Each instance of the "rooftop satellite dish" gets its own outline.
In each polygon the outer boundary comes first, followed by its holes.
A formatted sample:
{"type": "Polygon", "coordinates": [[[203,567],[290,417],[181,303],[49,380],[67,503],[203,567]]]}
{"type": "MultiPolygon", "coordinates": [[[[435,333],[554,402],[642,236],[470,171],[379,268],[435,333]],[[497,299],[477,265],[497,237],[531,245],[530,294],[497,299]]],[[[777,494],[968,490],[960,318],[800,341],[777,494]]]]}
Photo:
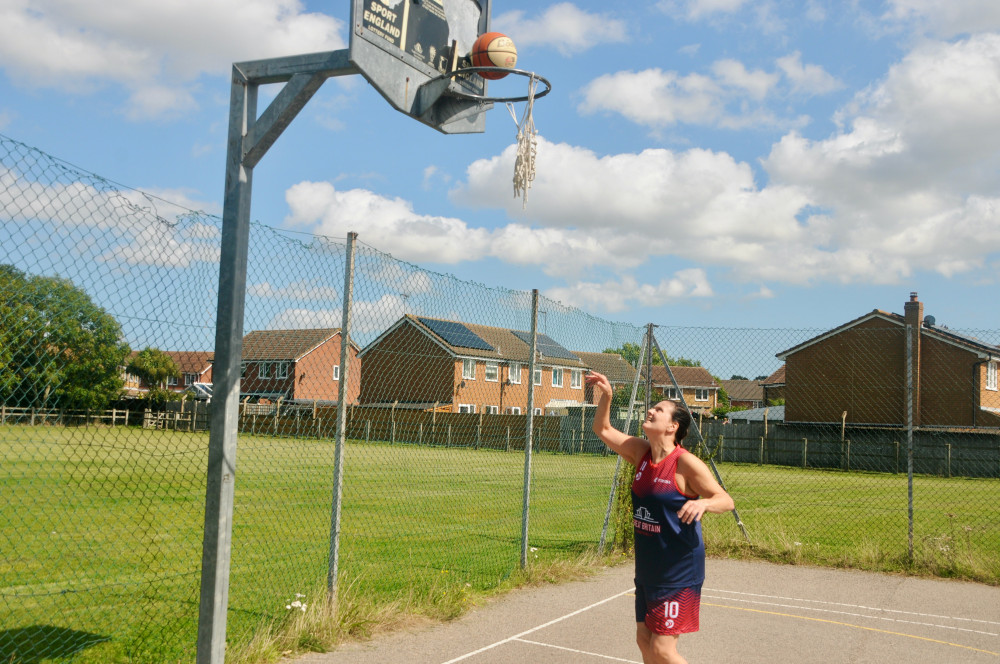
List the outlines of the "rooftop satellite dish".
{"type": "Polygon", "coordinates": [[[931,315],[927,315],[924,319],[923,323],[929,327],[931,327],[935,325],[936,321],[935,317],[931,315]]]}

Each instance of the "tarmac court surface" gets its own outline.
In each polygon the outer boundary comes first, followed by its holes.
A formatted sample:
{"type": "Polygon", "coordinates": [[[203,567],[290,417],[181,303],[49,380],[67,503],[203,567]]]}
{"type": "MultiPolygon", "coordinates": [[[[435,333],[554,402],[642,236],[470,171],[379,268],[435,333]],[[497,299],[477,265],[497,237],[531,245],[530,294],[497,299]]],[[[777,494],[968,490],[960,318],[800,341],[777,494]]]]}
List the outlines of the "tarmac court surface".
{"type": "MultiPolygon", "coordinates": [[[[703,589],[699,632],[680,636],[679,649],[691,664],[747,664],[781,662],[800,664],[959,664],[1000,663],[1000,588],[973,583],[801,566],[709,558],[703,589]]],[[[367,642],[344,645],[332,652],[298,657],[293,664],[608,664],[612,662],[642,663],[635,636],[632,565],[624,564],[584,581],[517,591],[475,609],[454,622],[381,636],[367,642]]]]}

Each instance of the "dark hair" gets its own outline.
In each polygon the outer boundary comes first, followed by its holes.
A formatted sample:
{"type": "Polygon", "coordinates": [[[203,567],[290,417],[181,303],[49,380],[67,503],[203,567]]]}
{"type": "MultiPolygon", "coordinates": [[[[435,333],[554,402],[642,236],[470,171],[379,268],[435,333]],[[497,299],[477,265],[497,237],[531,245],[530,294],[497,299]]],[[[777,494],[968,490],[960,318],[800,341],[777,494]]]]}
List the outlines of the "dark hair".
{"type": "Polygon", "coordinates": [[[672,401],[674,408],[671,417],[678,425],[675,435],[675,443],[680,445],[686,436],[690,427],[692,421],[692,417],[689,411],[680,404],[672,401]]]}

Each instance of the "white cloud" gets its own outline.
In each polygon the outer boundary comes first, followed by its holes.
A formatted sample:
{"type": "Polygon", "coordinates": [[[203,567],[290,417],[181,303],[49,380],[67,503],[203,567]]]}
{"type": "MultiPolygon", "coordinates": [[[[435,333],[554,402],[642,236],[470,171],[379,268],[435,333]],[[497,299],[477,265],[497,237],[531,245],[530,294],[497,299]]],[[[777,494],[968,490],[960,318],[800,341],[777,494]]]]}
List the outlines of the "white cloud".
{"type": "Polygon", "coordinates": [[[966,0],[947,2],[936,0],[887,0],[888,7],[881,20],[914,24],[915,28],[929,34],[947,38],[962,34],[975,34],[1000,30],[1000,4],[993,0],[966,0]]]}
{"type": "Polygon", "coordinates": [[[94,0],[9,0],[0,6],[0,62],[8,75],[22,85],[85,93],[111,83],[122,86],[130,95],[125,113],[129,118],[172,116],[192,108],[196,104],[193,83],[201,74],[226,75],[233,62],[344,48],[343,21],[326,15],[305,12],[300,0],[213,0],[210,4],[196,0],[134,0],[116,4],[112,12],[105,3],[94,0]]]}
{"type": "Polygon", "coordinates": [[[451,218],[419,214],[414,211],[410,202],[398,198],[388,199],[362,189],[338,191],[328,182],[302,182],[288,189],[285,196],[291,213],[285,220],[285,224],[299,227],[308,226],[311,232],[331,237],[345,237],[350,232],[363,229],[366,241],[401,259],[416,262],[432,261],[450,263],[481,258],[488,251],[489,231],[471,228],[462,220],[451,218]]]}
{"type": "Polygon", "coordinates": [[[538,18],[527,18],[522,10],[511,11],[493,17],[492,27],[515,38],[515,45],[519,47],[547,46],[554,48],[565,57],[580,53],[603,43],[625,42],[627,38],[625,23],[606,14],[597,14],[585,12],[572,3],[564,2],[549,6],[538,18]]]}
{"type": "Polygon", "coordinates": [[[641,71],[623,71],[598,77],[582,89],[583,99],[578,108],[584,114],[605,111],[617,112],[636,123],[653,127],[683,123],[712,125],[717,123],[724,114],[721,102],[723,92],[717,82],[703,75],[693,74],[682,76],[675,72],[654,68],[641,71]]]}
{"type": "Polygon", "coordinates": [[[712,66],[712,70],[721,84],[728,87],[745,91],[751,97],[759,100],[765,98],[778,82],[779,78],[776,74],[763,72],[762,70],[748,71],[744,65],[738,61],[730,59],[724,59],[715,62],[712,66]]]}
{"type": "Polygon", "coordinates": [[[172,227],[164,225],[153,225],[142,229],[125,243],[104,254],[100,260],[111,263],[122,261],[131,265],[149,265],[176,268],[187,268],[195,262],[218,263],[220,255],[220,249],[217,242],[203,242],[181,239],[172,227]]]}
{"type": "Polygon", "coordinates": [[[565,287],[548,289],[545,295],[564,304],[585,309],[597,309],[609,312],[617,312],[629,309],[636,305],[653,308],[663,305],[692,298],[712,296],[713,291],[704,270],[693,268],[679,271],[671,278],[662,280],[657,284],[640,284],[635,278],[630,277],[598,283],[581,282],[565,287]]]}
{"type": "Polygon", "coordinates": [[[810,94],[826,94],[842,88],[843,84],[821,67],[813,64],[805,65],[801,62],[801,53],[797,51],[777,60],[778,67],[785,75],[790,82],[793,91],[810,94]]]}
{"type": "MultiPolygon", "coordinates": [[[[367,337],[382,332],[406,313],[406,303],[402,298],[392,295],[383,295],[377,301],[354,300],[351,309],[351,332],[352,339],[367,337]]],[[[342,311],[338,309],[287,308],[275,315],[267,325],[265,329],[299,329],[322,328],[340,328],[342,324],[342,311]]]]}
{"type": "Polygon", "coordinates": [[[790,127],[802,124],[802,117],[782,117],[767,106],[771,100],[784,98],[790,93],[815,95],[829,93],[841,87],[840,83],[820,66],[802,63],[800,53],[795,53],[776,60],[776,71],[770,72],[760,69],[748,70],[744,64],[734,59],[720,59],[711,65],[709,74],[695,73],[686,74],[654,68],[638,71],[621,71],[600,76],[584,87],[578,109],[581,113],[610,112],[617,113],[638,124],[654,128],[686,124],[732,129],[790,127]]]}
{"type": "MultiPolygon", "coordinates": [[[[325,183],[303,183],[289,191],[290,223],[341,236],[364,221],[367,241],[405,259],[441,262],[472,261],[490,257],[511,265],[535,266],[569,284],[549,291],[551,297],[575,305],[613,311],[681,298],[711,297],[719,280],[758,285],[754,298],[772,298],[774,283],[808,284],[817,282],[895,284],[922,270],[951,275],[989,270],[1000,250],[1000,201],[992,175],[1000,170],[1000,135],[994,130],[1000,110],[1000,35],[981,35],[953,43],[925,42],[893,66],[882,80],[854,98],[837,116],[841,129],[818,141],[793,130],[778,141],[762,164],[770,180],[757,183],[752,167],[722,151],[650,149],[635,153],[601,155],[578,146],[539,139],[536,175],[525,214],[509,187],[516,147],[469,164],[464,181],[449,192],[454,203],[472,208],[500,209],[519,221],[491,229],[462,219],[417,214],[410,203],[361,190],[340,192],[325,183]],[[673,259],[694,267],[645,284],[638,276],[673,259]]],[[[731,64],[711,83],[735,88],[735,81],[755,81],[762,91],[772,82],[731,64]]],[[[796,55],[785,63],[789,70],[810,77],[796,55]]]]}
{"type": "MultiPolygon", "coordinates": [[[[951,44],[936,42],[922,44],[891,69],[884,80],[858,96],[838,117],[844,129],[826,139],[813,141],[794,133],[785,136],[762,163],[774,182],[806,191],[813,204],[829,211],[825,219],[813,220],[817,228],[826,228],[825,245],[833,248],[829,260],[801,266],[828,279],[839,262],[846,280],[869,278],[888,283],[920,270],[933,270],[948,276],[980,268],[989,254],[1000,251],[1000,218],[993,174],[1000,170],[1000,137],[995,130],[1000,102],[1000,35],[980,35],[951,44]]],[[[815,247],[801,257],[822,257],[815,247]]]]}
{"type": "Polygon", "coordinates": [[[267,282],[249,285],[246,291],[251,295],[264,298],[275,299],[306,300],[335,300],[339,298],[339,292],[336,288],[319,283],[318,279],[301,280],[277,287],[267,282]]]}
{"type": "Polygon", "coordinates": [[[731,14],[737,12],[746,4],[748,0],[661,0],[656,4],[664,11],[671,13],[682,13],[690,20],[697,20],[718,15],[731,14]]]}

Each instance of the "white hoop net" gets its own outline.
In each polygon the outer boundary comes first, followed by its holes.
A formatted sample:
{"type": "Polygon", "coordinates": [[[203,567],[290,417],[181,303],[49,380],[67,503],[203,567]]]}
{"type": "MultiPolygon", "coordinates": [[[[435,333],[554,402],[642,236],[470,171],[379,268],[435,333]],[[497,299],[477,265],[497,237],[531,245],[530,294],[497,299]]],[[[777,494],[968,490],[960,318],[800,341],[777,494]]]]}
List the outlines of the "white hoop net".
{"type": "Polygon", "coordinates": [[[514,196],[522,195],[522,209],[526,208],[527,194],[535,175],[535,163],[537,151],[537,133],[533,120],[533,103],[538,80],[533,74],[529,86],[529,94],[525,109],[519,123],[512,104],[508,102],[507,107],[518,129],[517,134],[517,148],[513,178],[514,196]]]}

